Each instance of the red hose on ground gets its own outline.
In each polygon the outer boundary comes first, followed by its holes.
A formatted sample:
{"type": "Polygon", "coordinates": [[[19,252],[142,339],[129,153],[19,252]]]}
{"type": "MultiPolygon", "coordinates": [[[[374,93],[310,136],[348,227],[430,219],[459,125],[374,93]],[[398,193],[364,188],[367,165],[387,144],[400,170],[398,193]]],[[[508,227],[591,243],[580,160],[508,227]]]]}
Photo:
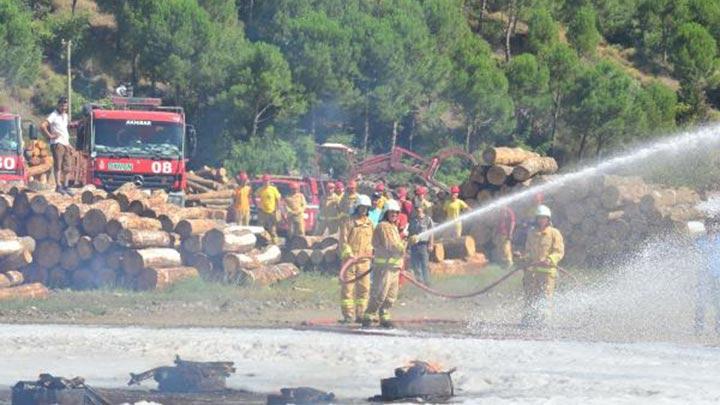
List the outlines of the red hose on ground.
{"type": "MultiPolygon", "coordinates": [[[[520,271],[525,270],[528,266],[514,269],[504,275],[494,282],[482,289],[474,292],[463,294],[451,294],[442,292],[434,289],[416,280],[412,274],[405,270],[401,270],[401,275],[411,283],[422,290],[431,294],[441,297],[451,299],[460,299],[473,297],[485,294],[504,282],[514,274],[520,271]]],[[[354,282],[366,276],[373,271],[372,267],[365,272],[351,279],[346,279],[348,269],[353,265],[361,261],[372,260],[372,256],[364,256],[349,259],[344,263],[340,271],[339,278],[341,283],[346,284],[354,282]]],[[[571,273],[564,269],[558,267],[559,271],[573,279],[576,284],[579,284],[579,280],[571,273]]]]}

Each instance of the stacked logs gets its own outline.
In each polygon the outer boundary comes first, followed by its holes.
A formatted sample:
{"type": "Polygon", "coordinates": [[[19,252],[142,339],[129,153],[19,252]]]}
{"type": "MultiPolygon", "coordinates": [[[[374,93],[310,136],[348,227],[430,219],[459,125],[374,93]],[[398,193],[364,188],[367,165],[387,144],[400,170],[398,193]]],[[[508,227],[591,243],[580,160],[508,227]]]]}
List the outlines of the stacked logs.
{"type": "Polygon", "coordinates": [[[37,181],[42,184],[48,184],[49,179],[53,163],[53,160],[47,144],[41,140],[33,140],[28,143],[25,148],[25,155],[27,159],[28,169],[28,177],[32,180],[37,181]]]}
{"type": "MultiPolygon", "coordinates": [[[[704,214],[695,208],[700,201],[700,195],[688,188],[668,188],[646,183],[641,177],[625,176],[602,175],[587,178],[582,181],[569,183],[561,188],[544,194],[544,203],[553,210],[553,224],[564,234],[566,253],[563,263],[567,265],[587,266],[605,266],[632,253],[645,242],[654,237],[681,232],[686,229],[688,221],[702,220],[704,214]]],[[[489,214],[485,219],[475,219],[468,233],[474,237],[478,248],[490,251],[497,218],[489,214]]],[[[528,198],[512,207],[516,213],[518,222],[530,220],[532,199],[528,198]]],[[[522,247],[514,246],[517,251],[522,247]]]]}
{"type": "Polygon", "coordinates": [[[340,267],[340,256],[338,239],[334,236],[322,237],[324,236],[294,236],[286,243],[282,258],[282,262],[294,263],[297,267],[306,271],[317,271],[328,274],[337,274],[340,267]]]}
{"type": "Polygon", "coordinates": [[[227,210],[232,204],[232,200],[236,183],[229,177],[226,168],[212,168],[205,166],[198,170],[188,172],[188,188],[189,194],[186,199],[188,206],[199,206],[227,210]]]}
{"type": "Polygon", "coordinates": [[[490,147],[483,152],[484,164],[478,165],[472,169],[470,177],[461,184],[461,198],[465,200],[483,202],[498,196],[529,187],[536,176],[555,173],[558,169],[556,161],[550,157],[543,157],[535,153],[519,148],[497,147],[490,147]]]}
{"type": "MultiPolygon", "coordinates": [[[[264,285],[297,274],[297,268],[290,272],[286,265],[279,270],[273,266],[279,262],[281,255],[279,247],[269,245],[262,250],[256,249],[268,243],[262,228],[230,226],[225,221],[225,211],[201,207],[183,208],[168,203],[168,195],[161,191],[147,192],[127,183],[111,194],[89,186],[76,192],[72,196],[12,189],[9,194],[0,194],[0,255],[0,269],[19,270],[23,280],[18,281],[17,274],[9,273],[8,281],[0,281],[0,285],[27,282],[57,288],[90,289],[117,285],[140,290],[163,289],[181,280],[200,276],[246,284],[264,285]],[[236,266],[232,280],[225,278],[224,260],[227,255],[245,255],[236,266]],[[4,247],[9,244],[16,249],[5,254],[4,247]],[[237,275],[249,268],[253,271],[241,277],[237,275]],[[1,237],[7,232],[7,242],[1,237]]],[[[39,293],[25,292],[30,295],[39,293]]]]}
{"type": "Polygon", "coordinates": [[[566,263],[578,264],[603,265],[628,253],[645,241],[656,236],[679,232],[686,228],[687,221],[702,220],[703,214],[695,208],[700,201],[700,196],[693,190],[683,187],[675,189],[648,184],[640,177],[625,177],[604,175],[589,179],[547,196],[547,202],[553,209],[553,222],[565,236],[567,247],[566,263]]]}
{"type": "Polygon", "coordinates": [[[31,263],[33,258],[32,254],[35,249],[35,242],[32,238],[26,237],[17,237],[13,231],[3,229],[0,233],[0,300],[17,299],[33,299],[46,298],[48,295],[48,290],[42,283],[35,283],[23,284],[25,279],[21,269],[31,263]]]}

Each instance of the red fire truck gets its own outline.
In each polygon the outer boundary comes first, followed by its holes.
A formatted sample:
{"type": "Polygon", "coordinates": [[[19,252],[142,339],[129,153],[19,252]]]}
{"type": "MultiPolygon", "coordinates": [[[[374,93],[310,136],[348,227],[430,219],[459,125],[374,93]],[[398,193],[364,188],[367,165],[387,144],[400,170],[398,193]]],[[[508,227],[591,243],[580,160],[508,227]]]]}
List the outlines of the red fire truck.
{"type": "MultiPolygon", "coordinates": [[[[20,116],[8,112],[6,108],[0,106],[0,182],[7,183],[27,183],[27,176],[23,154],[22,129],[22,122],[20,116]]],[[[34,132],[35,128],[31,127],[30,131],[34,132]]]]}
{"type": "Polygon", "coordinates": [[[84,109],[84,116],[76,125],[77,148],[81,156],[79,163],[85,167],[83,181],[111,192],[129,181],[146,189],[164,189],[173,196],[175,202],[181,203],[186,189],[186,160],[193,155],[196,147],[196,137],[194,129],[186,124],[183,108],[161,106],[161,100],[154,98],[112,97],[110,106],[90,105],[84,109]]]}

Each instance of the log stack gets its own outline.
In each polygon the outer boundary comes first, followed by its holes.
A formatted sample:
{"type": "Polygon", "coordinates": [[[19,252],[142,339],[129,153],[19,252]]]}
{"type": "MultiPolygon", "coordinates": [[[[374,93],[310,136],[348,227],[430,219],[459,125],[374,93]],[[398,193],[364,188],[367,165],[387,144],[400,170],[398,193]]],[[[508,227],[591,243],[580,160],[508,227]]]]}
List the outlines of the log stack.
{"type": "Polygon", "coordinates": [[[186,200],[188,206],[199,206],[223,210],[227,210],[232,204],[233,196],[236,185],[235,181],[229,176],[226,169],[222,168],[213,168],[205,166],[197,170],[188,172],[188,186],[189,194],[186,200]]]}
{"type": "Polygon", "coordinates": [[[28,143],[25,148],[25,154],[27,158],[28,169],[28,176],[30,180],[39,182],[41,184],[48,184],[53,164],[53,160],[47,143],[41,140],[33,140],[28,143]]]}
{"type": "Polygon", "coordinates": [[[306,271],[318,271],[323,273],[337,275],[341,266],[338,239],[333,236],[326,237],[318,236],[296,236],[287,241],[282,257],[282,262],[292,263],[299,268],[306,271]]]}
{"type": "Polygon", "coordinates": [[[0,301],[4,300],[23,299],[35,299],[46,298],[49,294],[47,287],[40,283],[34,283],[24,284],[25,277],[21,270],[32,262],[32,254],[35,248],[35,243],[33,239],[28,237],[18,237],[11,231],[3,230],[0,234],[0,301]]]}
{"type": "Polygon", "coordinates": [[[688,221],[703,220],[704,214],[695,208],[701,201],[697,192],[688,188],[665,188],[657,185],[647,184],[641,177],[626,177],[605,175],[588,179],[580,183],[568,186],[564,189],[546,196],[546,202],[553,210],[553,221],[556,227],[561,230],[566,240],[566,263],[577,265],[605,265],[630,253],[644,242],[654,237],[681,232],[685,229],[688,221]]]}
{"type": "Polygon", "coordinates": [[[537,176],[553,174],[559,169],[555,160],[550,157],[543,157],[535,153],[519,148],[497,147],[490,147],[483,152],[483,163],[474,167],[468,179],[461,184],[461,198],[470,202],[476,201],[481,203],[490,199],[529,187],[537,176]]]}

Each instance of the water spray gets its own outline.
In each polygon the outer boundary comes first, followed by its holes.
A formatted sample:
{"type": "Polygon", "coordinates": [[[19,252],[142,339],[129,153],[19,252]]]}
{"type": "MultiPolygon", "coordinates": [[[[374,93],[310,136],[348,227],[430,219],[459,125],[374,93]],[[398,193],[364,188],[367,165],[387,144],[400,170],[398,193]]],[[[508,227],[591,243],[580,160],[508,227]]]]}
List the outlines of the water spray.
{"type": "Polygon", "coordinates": [[[694,131],[689,131],[654,142],[633,152],[622,154],[595,165],[586,167],[577,171],[560,175],[543,184],[531,187],[523,191],[505,196],[463,214],[457,218],[443,223],[418,235],[419,238],[427,237],[431,234],[443,231],[449,228],[459,221],[480,217],[508,205],[522,200],[540,192],[544,193],[556,190],[562,187],[585,178],[606,173],[610,171],[629,166],[634,163],[656,157],[664,153],[672,152],[716,144],[720,144],[720,125],[699,128],[694,131]]]}

